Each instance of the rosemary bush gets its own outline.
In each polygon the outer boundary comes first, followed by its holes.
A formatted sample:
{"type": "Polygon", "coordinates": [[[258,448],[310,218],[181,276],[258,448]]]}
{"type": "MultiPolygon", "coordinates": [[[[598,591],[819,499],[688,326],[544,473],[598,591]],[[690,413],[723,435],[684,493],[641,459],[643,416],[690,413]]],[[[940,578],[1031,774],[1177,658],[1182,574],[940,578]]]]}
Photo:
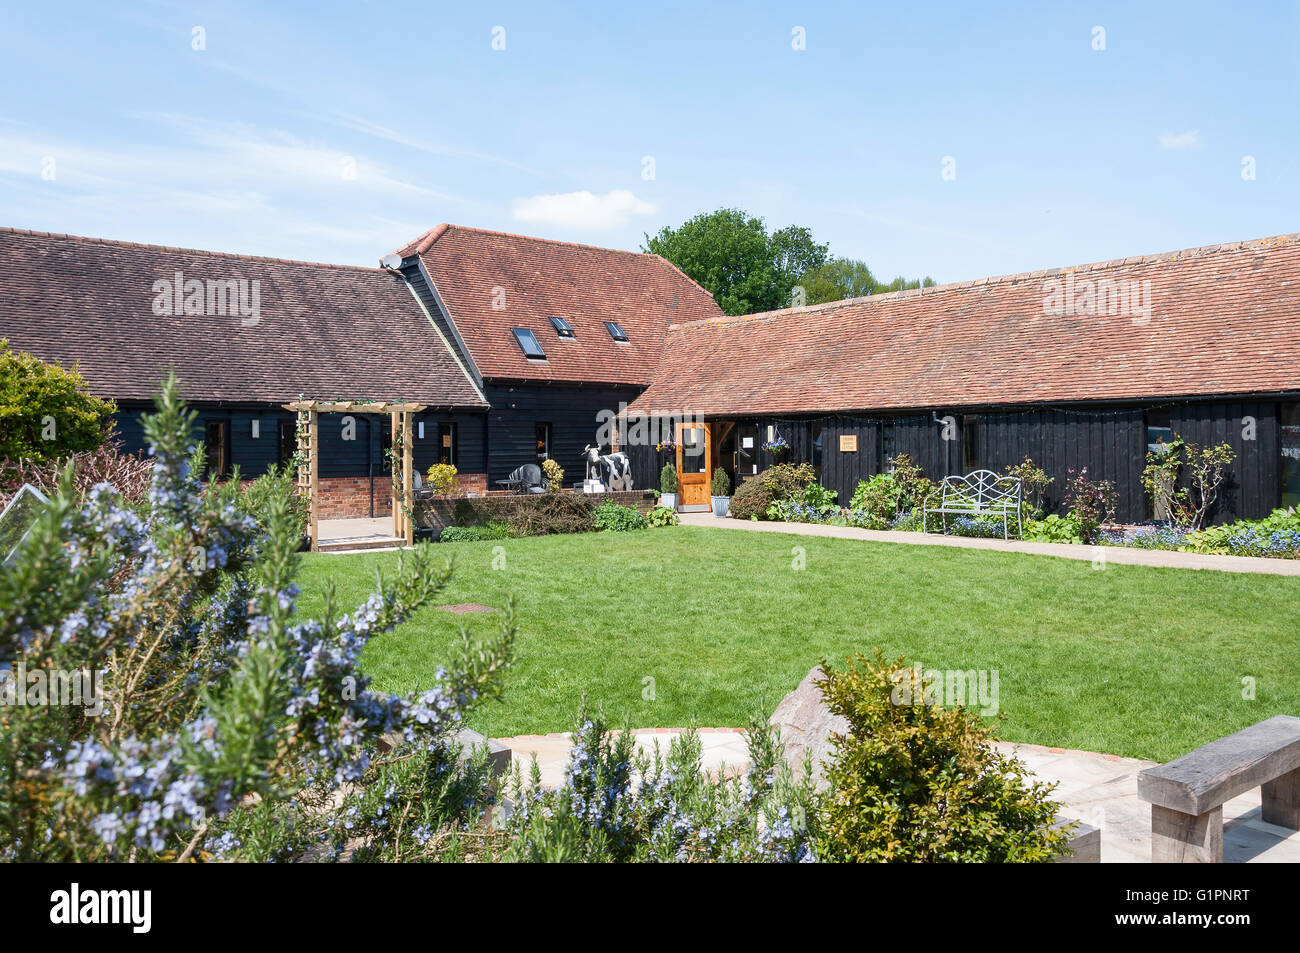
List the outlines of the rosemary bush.
{"type": "Polygon", "coordinates": [[[334,858],[403,859],[460,853],[480,822],[490,792],[481,755],[461,768],[453,734],[472,707],[498,695],[514,638],[512,611],[494,636],[475,641],[466,631],[458,655],[428,690],[399,696],[373,692],[357,663],[367,641],[401,623],[448,583],[451,566],[435,567],[425,547],[402,561],[393,580],[376,579],[376,593],[353,613],[340,613],[330,596],[322,620],[301,619],[295,613],[298,518],[288,494],[265,492],[254,516],[234,482],[199,485],[190,464],[193,414],[183,407],[174,379],[166,382],[145,428],[156,462],[147,501],[136,513],[107,485],[97,486],[79,503],[71,470],[0,581],[0,653],[28,672],[103,672],[102,714],[79,705],[0,705],[0,859],[45,861],[334,858]]]}

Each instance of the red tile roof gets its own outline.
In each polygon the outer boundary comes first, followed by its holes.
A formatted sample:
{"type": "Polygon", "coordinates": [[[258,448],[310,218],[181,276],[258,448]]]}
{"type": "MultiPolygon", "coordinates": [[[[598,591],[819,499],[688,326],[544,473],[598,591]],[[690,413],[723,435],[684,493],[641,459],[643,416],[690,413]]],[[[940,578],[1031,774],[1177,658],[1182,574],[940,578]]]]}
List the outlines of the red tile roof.
{"type": "Polygon", "coordinates": [[[418,255],[482,375],[486,378],[649,384],[658,359],[664,332],[669,325],[722,315],[711,295],[662,257],[442,224],[397,251],[404,259],[418,255]],[[531,329],[547,354],[545,362],[527,360],[510,331],[517,326],[531,329]],[[574,328],[574,339],[559,339],[548,318],[561,317],[574,328]],[[620,324],[630,340],[626,343],[614,342],[604,325],[606,320],[620,324]]]}
{"type": "Polygon", "coordinates": [[[293,400],[300,395],[324,399],[403,399],[443,407],[484,408],[485,402],[401,278],[384,270],[245,256],[0,228],[0,337],[8,338],[11,347],[66,366],[76,362],[96,395],[122,399],[151,398],[168,367],[174,367],[188,399],[256,402],[293,400]],[[155,281],[171,281],[178,270],[188,279],[258,281],[259,322],[245,327],[240,315],[155,315],[155,281]]]}
{"type": "Polygon", "coordinates": [[[740,317],[684,324],[670,328],[654,383],[633,405],[634,412],[728,415],[900,409],[1300,391],[1300,234],[940,286],[740,317]],[[1073,281],[1075,295],[1103,279],[1136,285],[1151,315],[1061,313],[1064,295],[1049,301],[1051,290],[1073,281]]]}

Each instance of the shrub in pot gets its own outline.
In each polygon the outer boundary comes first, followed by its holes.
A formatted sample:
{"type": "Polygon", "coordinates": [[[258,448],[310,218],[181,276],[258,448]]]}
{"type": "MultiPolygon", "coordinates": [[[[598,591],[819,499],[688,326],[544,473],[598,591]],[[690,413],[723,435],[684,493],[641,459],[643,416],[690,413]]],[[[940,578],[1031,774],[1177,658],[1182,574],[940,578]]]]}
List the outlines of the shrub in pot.
{"type": "Polygon", "coordinates": [[[729,476],[723,469],[714,470],[711,480],[711,499],[714,516],[719,518],[727,516],[730,501],[729,496],[731,485],[729,476]]]}
{"type": "Polygon", "coordinates": [[[666,463],[660,472],[660,488],[661,492],[660,505],[675,511],[678,485],[677,472],[673,463],[666,463]]]}

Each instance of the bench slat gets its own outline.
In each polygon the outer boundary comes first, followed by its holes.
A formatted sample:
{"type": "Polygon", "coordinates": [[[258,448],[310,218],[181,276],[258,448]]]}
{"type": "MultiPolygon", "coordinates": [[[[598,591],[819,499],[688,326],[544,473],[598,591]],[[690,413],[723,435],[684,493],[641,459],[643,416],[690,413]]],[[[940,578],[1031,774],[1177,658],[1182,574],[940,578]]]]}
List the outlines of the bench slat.
{"type": "Polygon", "coordinates": [[[1143,770],[1138,777],[1138,794],[1145,801],[1190,815],[1202,815],[1236,796],[1300,768],[1300,716],[1278,715],[1203,746],[1173,761],[1143,770]]]}

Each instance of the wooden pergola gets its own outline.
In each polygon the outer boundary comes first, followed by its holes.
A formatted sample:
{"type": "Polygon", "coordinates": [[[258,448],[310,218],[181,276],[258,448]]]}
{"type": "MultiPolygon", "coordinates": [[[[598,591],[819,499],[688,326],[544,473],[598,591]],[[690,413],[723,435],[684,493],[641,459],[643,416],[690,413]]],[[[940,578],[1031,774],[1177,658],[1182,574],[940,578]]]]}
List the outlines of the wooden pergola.
{"type": "Polygon", "coordinates": [[[413,504],[413,464],[414,438],[412,424],[413,415],[427,409],[427,405],[405,402],[300,400],[282,406],[298,414],[297,440],[298,489],[307,494],[309,501],[309,530],[312,552],[319,548],[318,520],[319,506],[319,414],[326,413],[390,414],[394,453],[400,447],[400,493],[396,455],[393,459],[391,496],[394,537],[403,537],[409,547],[414,541],[413,504]]]}

